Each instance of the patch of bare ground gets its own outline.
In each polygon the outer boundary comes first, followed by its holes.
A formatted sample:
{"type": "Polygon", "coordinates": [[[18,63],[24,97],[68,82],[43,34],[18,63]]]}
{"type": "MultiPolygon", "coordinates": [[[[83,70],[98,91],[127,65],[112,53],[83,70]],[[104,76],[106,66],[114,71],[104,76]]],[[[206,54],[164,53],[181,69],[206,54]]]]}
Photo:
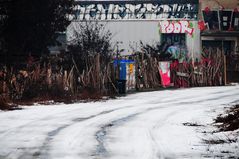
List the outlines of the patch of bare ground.
{"type": "MultiPolygon", "coordinates": [[[[217,130],[212,132],[212,134],[217,133],[229,131],[233,131],[239,129],[239,105],[235,105],[225,111],[225,113],[218,115],[216,119],[214,119],[214,125],[218,128],[220,128],[217,130]]],[[[237,140],[236,138],[232,139],[228,137],[227,139],[220,139],[203,140],[205,143],[211,145],[216,144],[220,144],[233,143],[237,142],[237,140]]]]}
{"type": "Polygon", "coordinates": [[[236,105],[228,109],[225,113],[226,114],[221,114],[215,119],[215,123],[219,129],[219,131],[233,131],[239,129],[239,105],[236,105]]]}
{"type": "Polygon", "coordinates": [[[182,124],[185,126],[195,126],[196,127],[203,126],[203,125],[196,123],[186,122],[182,124]]]}
{"type": "Polygon", "coordinates": [[[203,142],[209,145],[226,144],[224,143],[233,143],[237,141],[236,139],[224,139],[226,140],[222,139],[217,139],[205,140],[204,138],[203,142]]]}
{"type": "Polygon", "coordinates": [[[217,131],[209,132],[211,137],[210,139],[203,139],[203,142],[209,146],[207,151],[209,151],[212,155],[210,158],[221,158],[239,159],[238,154],[238,134],[237,130],[239,129],[239,106],[238,104],[229,108],[215,118],[214,121],[213,125],[217,127],[217,131]],[[217,155],[219,152],[219,156],[213,156],[216,154],[217,155]],[[234,131],[236,132],[231,132],[234,131]]]}
{"type": "Polygon", "coordinates": [[[17,105],[20,105],[31,106],[35,104],[46,105],[54,105],[58,103],[70,104],[78,102],[92,102],[103,101],[111,98],[115,98],[115,96],[114,95],[108,96],[105,94],[98,91],[86,89],[85,89],[80,92],[82,93],[75,94],[65,91],[57,91],[39,94],[35,97],[31,98],[31,97],[26,96],[22,99],[14,101],[17,105]]]}

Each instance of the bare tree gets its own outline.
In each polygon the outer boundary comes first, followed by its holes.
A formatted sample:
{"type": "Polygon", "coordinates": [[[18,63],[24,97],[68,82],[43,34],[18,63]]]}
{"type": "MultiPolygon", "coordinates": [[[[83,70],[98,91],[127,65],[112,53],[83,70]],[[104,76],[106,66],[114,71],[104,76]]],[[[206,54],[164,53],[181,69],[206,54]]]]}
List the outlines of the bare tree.
{"type": "Polygon", "coordinates": [[[78,23],[72,24],[76,26],[74,27],[73,28],[72,35],[70,35],[74,38],[69,42],[69,46],[68,48],[70,52],[74,55],[74,58],[76,58],[81,61],[86,59],[91,56],[91,57],[97,55],[95,54],[99,54],[107,60],[108,60],[112,51],[111,38],[112,40],[112,33],[108,30],[106,30],[105,24],[101,24],[97,22],[80,22],[82,23],[78,23]]]}

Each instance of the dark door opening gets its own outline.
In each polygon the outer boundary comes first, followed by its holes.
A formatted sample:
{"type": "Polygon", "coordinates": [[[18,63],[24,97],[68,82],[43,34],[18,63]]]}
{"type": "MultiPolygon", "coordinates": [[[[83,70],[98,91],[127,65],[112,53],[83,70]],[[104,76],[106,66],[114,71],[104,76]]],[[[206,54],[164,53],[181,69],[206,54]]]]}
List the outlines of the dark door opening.
{"type": "Polygon", "coordinates": [[[168,50],[167,48],[167,53],[172,54],[171,59],[177,60],[181,63],[185,61],[187,61],[188,57],[188,53],[186,45],[186,34],[184,33],[173,33],[167,34],[169,33],[165,33],[161,35],[161,41],[162,43],[166,43],[168,50]]]}

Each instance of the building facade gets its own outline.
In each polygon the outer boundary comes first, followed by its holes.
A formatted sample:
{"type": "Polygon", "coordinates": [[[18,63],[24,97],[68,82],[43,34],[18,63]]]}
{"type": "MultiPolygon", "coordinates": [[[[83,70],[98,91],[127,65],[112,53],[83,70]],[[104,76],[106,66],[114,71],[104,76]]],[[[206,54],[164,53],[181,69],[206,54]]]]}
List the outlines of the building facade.
{"type": "Polygon", "coordinates": [[[209,48],[216,49],[222,51],[226,56],[226,62],[227,82],[238,82],[239,80],[239,0],[201,0],[201,8],[199,13],[201,28],[201,34],[202,48],[205,49],[209,48]]]}
{"type": "Polygon", "coordinates": [[[239,53],[238,40],[239,42],[239,10],[238,5],[239,1],[237,0],[232,0],[228,1],[224,0],[202,0],[200,14],[199,12],[200,19],[204,26],[202,29],[201,37],[202,41],[202,45],[206,47],[209,46],[215,47],[216,46],[220,46],[226,54],[239,53]]]}
{"type": "Polygon", "coordinates": [[[201,56],[202,48],[207,47],[216,47],[220,46],[226,54],[239,53],[239,15],[238,0],[157,0],[119,0],[109,1],[105,0],[91,1],[87,1],[77,0],[75,7],[75,13],[71,24],[67,30],[67,39],[70,41],[75,38],[73,32],[79,28],[77,24],[86,21],[96,21],[105,24],[107,29],[109,29],[113,34],[113,43],[120,42],[120,49],[124,49],[123,54],[130,54],[134,51],[140,51],[140,42],[145,44],[168,43],[168,45],[179,45],[185,51],[179,56],[183,59],[200,60],[201,56]]]}
{"type": "Polygon", "coordinates": [[[199,18],[198,14],[199,10],[199,0],[157,0],[145,1],[141,0],[135,1],[131,0],[117,1],[104,1],[76,1],[75,12],[71,25],[67,28],[68,38],[68,42],[75,38],[73,32],[78,29],[77,24],[86,21],[96,21],[101,23],[105,23],[107,29],[109,29],[113,34],[113,43],[120,42],[119,48],[124,50],[123,54],[130,54],[136,51],[140,51],[140,42],[151,45],[158,43],[159,44],[165,43],[170,46],[176,46],[171,49],[180,49],[180,55],[175,55],[175,58],[180,58],[180,61],[189,60],[195,60],[200,59],[201,46],[200,37],[200,31],[198,27],[198,22],[199,18]]]}

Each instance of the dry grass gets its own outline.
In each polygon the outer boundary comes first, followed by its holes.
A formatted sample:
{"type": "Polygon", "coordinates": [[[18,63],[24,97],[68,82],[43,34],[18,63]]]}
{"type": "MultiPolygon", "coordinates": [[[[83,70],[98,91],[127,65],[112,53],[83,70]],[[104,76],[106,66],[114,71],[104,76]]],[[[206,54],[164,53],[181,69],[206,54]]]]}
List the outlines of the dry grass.
{"type": "Polygon", "coordinates": [[[11,101],[6,97],[2,95],[0,95],[0,110],[4,110],[4,111],[8,110],[12,110],[21,109],[17,107],[17,105],[11,103],[11,101]]]}
{"type": "Polygon", "coordinates": [[[234,106],[228,110],[227,110],[225,114],[222,115],[222,114],[218,116],[215,120],[215,123],[219,124],[218,126],[221,132],[222,131],[233,131],[239,129],[239,105],[236,105],[234,106]]]}

